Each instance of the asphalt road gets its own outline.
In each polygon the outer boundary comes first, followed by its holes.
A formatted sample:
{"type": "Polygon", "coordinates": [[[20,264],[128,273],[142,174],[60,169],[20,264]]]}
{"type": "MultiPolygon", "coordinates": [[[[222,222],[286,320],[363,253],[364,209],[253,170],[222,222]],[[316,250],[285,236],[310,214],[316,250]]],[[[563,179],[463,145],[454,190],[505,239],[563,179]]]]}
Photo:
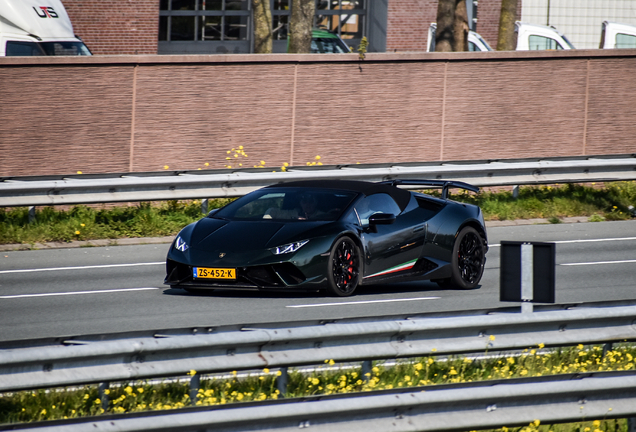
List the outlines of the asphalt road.
{"type": "Polygon", "coordinates": [[[315,293],[268,293],[241,291],[214,291],[211,295],[197,296],[162,285],[167,244],[4,252],[0,253],[0,341],[146,330],[354,317],[409,314],[437,311],[452,311],[509,306],[516,304],[499,301],[499,241],[504,240],[557,241],[556,298],[557,303],[636,299],[636,221],[615,222],[499,227],[488,229],[490,248],[485,272],[480,289],[468,291],[442,290],[435,284],[428,282],[407,283],[384,286],[361,287],[356,296],[348,298],[334,298],[315,293]]]}

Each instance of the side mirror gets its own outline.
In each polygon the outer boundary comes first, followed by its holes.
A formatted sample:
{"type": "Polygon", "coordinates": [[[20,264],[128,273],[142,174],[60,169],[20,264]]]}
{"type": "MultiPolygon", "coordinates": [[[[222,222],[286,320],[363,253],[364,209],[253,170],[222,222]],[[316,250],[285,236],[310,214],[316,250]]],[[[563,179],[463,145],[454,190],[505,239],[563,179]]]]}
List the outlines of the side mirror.
{"type": "Polygon", "coordinates": [[[392,224],[396,221],[396,217],[394,214],[382,213],[375,213],[369,217],[369,225],[387,225],[392,224]]]}

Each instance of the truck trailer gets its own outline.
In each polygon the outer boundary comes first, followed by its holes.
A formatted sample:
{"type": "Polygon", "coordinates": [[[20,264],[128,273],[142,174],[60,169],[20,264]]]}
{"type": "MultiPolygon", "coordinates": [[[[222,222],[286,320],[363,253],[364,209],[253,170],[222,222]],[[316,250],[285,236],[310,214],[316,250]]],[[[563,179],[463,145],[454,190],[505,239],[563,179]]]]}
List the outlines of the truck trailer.
{"type": "Polygon", "coordinates": [[[36,56],[55,55],[62,56],[91,55],[90,51],[82,41],[74,33],[71,21],[63,5],[60,0],[47,0],[43,2],[39,0],[0,0],[0,56],[36,56]]]}

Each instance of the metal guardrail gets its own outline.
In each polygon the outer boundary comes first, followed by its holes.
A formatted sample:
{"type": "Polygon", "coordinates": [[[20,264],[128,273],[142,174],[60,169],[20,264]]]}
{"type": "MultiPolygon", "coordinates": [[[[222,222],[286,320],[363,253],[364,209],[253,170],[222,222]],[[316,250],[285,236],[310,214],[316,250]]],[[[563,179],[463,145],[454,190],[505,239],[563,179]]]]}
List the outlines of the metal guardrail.
{"type": "Polygon", "coordinates": [[[440,318],[423,318],[330,324],[283,328],[244,328],[238,331],[172,337],[138,338],[101,342],[88,342],[84,345],[56,346],[10,349],[0,351],[0,391],[19,390],[81,384],[184,375],[193,369],[200,373],[320,364],[329,358],[340,362],[415,357],[433,353],[442,354],[477,352],[492,350],[523,349],[542,343],[549,347],[583,343],[599,343],[636,339],[636,305],[516,314],[502,314],[440,318]]]}
{"type": "MultiPolygon", "coordinates": [[[[555,310],[550,305],[545,311],[530,313],[513,313],[507,308],[492,310],[488,314],[430,317],[367,319],[330,323],[292,326],[276,325],[266,328],[227,329],[205,334],[122,338],[104,341],[71,339],[68,345],[44,345],[36,341],[32,347],[0,349],[0,392],[16,390],[183,375],[194,368],[197,383],[201,373],[321,364],[328,358],[339,362],[414,357],[418,356],[523,349],[541,344],[548,346],[564,346],[575,344],[607,343],[636,339],[636,305],[614,306],[609,303],[572,305],[575,309],[555,310]]],[[[0,430],[67,431],[99,430],[120,431],[228,431],[251,430],[289,431],[307,428],[317,431],[359,431],[466,430],[524,425],[536,419],[547,423],[636,416],[636,371],[590,373],[453,384],[412,388],[205,407],[194,407],[172,411],[146,412],[0,426],[0,430]]]]}
{"type": "Polygon", "coordinates": [[[241,196],[261,187],[285,181],[312,179],[351,179],[371,181],[386,181],[398,179],[418,179],[459,180],[479,187],[512,185],[630,180],[636,179],[636,157],[632,155],[607,155],[569,158],[504,160],[498,161],[467,161],[324,166],[318,167],[290,167],[287,172],[272,172],[267,169],[182,171],[109,174],[2,178],[0,182],[0,207],[72,204],[190,199],[202,199],[241,196]]]}
{"type": "Polygon", "coordinates": [[[12,430],[82,432],[87,430],[104,431],[208,431],[221,432],[255,430],[289,432],[305,429],[318,432],[350,431],[355,432],[420,431],[450,431],[522,426],[539,419],[542,424],[626,417],[636,414],[636,374],[632,372],[597,373],[564,375],[557,377],[527,378],[433,386],[353,394],[324,396],[253,403],[246,403],[158,412],[135,413],[56,421],[14,426],[12,430]]]}

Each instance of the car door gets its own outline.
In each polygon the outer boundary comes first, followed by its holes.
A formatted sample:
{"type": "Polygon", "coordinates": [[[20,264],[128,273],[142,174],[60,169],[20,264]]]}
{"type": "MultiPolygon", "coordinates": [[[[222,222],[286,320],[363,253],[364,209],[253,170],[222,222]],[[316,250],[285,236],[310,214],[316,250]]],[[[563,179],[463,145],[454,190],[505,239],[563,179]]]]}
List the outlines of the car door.
{"type": "Polygon", "coordinates": [[[365,264],[364,271],[364,277],[368,280],[377,280],[406,273],[412,268],[421,253],[425,233],[424,224],[420,224],[419,232],[414,231],[416,224],[408,214],[403,214],[400,208],[392,197],[387,194],[379,193],[364,198],[355,205],[354,209],[359,218],[361,229],[361,238],[363,243],[365,264]],[[387,225],[378,225],[370,226],[368,217],[377,213],[392,214],[396,216],[395,222],[387,225]]]}

